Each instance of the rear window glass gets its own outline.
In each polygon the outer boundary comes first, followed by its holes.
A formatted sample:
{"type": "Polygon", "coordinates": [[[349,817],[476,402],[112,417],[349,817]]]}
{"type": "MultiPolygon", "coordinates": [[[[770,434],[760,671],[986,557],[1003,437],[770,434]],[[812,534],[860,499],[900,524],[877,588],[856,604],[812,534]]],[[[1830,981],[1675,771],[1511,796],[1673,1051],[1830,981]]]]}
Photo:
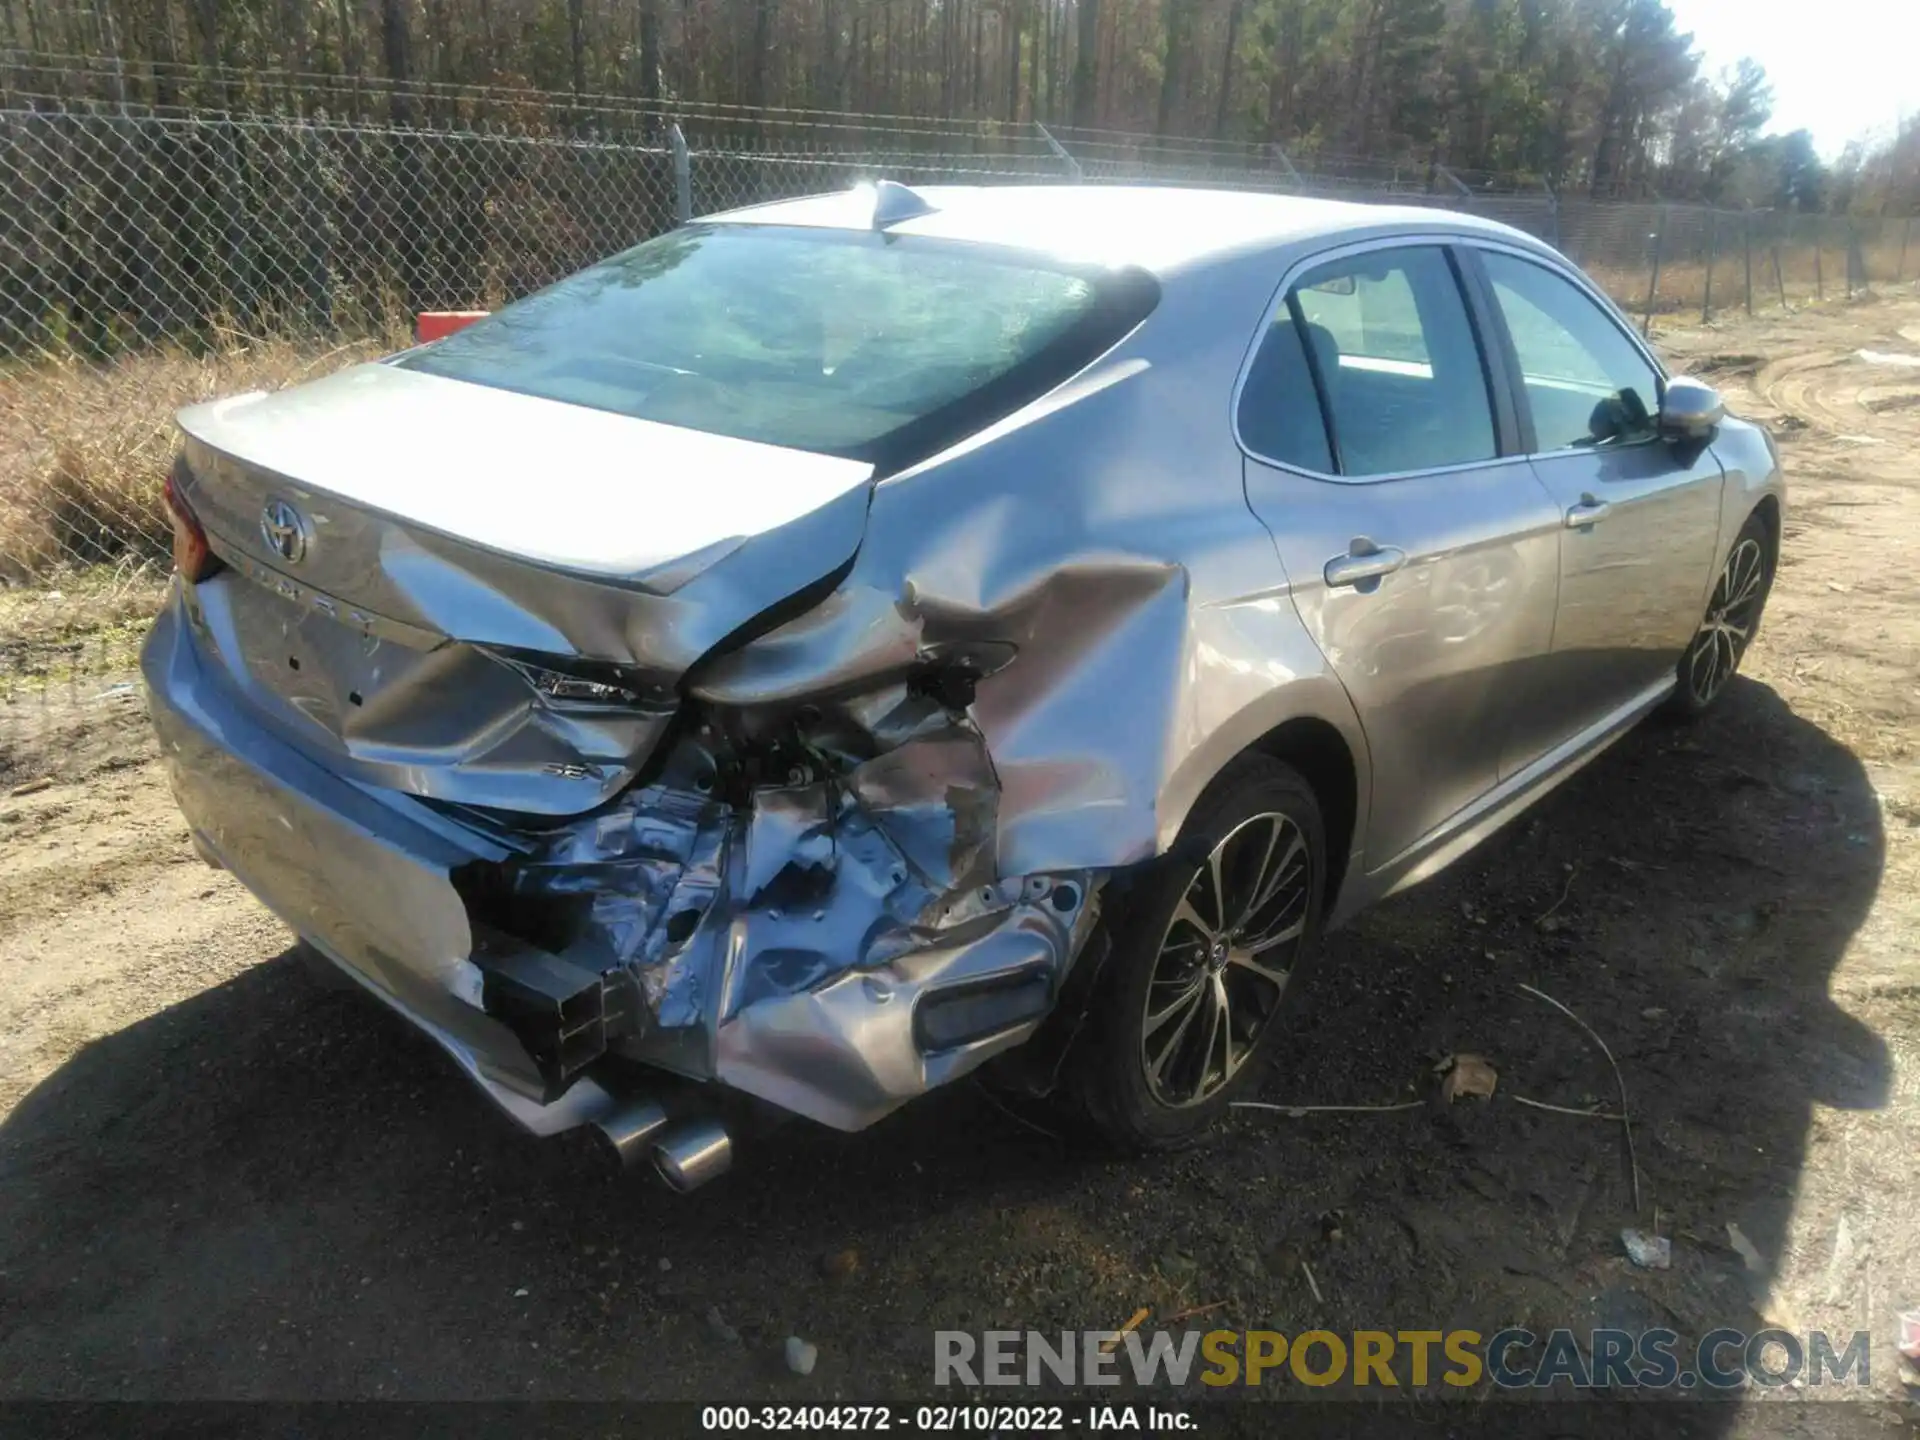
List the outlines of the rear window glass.
{"type": "Polygon", "coordinates": [[[1153,282],[1142,274],[1058,266],[1017,251],[877,233],[749,225],[685,227],[610,258],[400,361],[405,366],[446,377],[724,435],[884,463],[903,450],[929,452],[1044,392],[1089,362],[1146,315],[1154,300],[1153,282]]]}

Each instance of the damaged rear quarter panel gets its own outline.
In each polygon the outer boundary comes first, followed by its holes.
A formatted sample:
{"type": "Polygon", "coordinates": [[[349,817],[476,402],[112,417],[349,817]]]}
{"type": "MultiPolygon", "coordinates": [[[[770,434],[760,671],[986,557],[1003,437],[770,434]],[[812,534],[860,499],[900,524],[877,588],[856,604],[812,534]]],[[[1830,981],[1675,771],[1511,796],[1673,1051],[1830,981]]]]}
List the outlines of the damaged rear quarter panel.
{"type": "Polygon", "coordinates": [[[1330,721],[1364,757],[1351,709],[1295,617],[1271,537],[1249,511],[1224,405],[1246,342],[1176,313],[1155,319],[1153,356],[1131,341],[1061,392],[934,461],[875,486],[864,543],[843,583],[822,604],[694,670],[686,688],[708,713],[769,736],[796,717],[819,736],[858,736],[870,753],[849,771],[756,791],[733,845],[727,903],[705,912],[702,939],[665,961],[703,976],[712,1041],[704,1073],[793,1110],[851,1129],[1028,1036],[1040,1016],[976,1043],[929,1051],[908,1011],[966,981],[1016,987],[1029,974],[1056,989],[1095,919],[1099,884],[1167,848],[1196,795],[1230,758],[1279,723],[1304,714],[1330,721]],[[967,670],[968,703],[951,707],[928,700],[927,671],[967,670]]]}
{"type": "Polygon", "coordinates": [[[983,739],[1001,790],[996,845],[1001,874],[1126,867],[1165,850],[1201,789],[1236,754],[1284,721],[1305,716],[1329,722],[1364,762],[1364,739],[1345,694],[1296,617],[1272,538],[1246,505],[1241,458],[1226,416],[1233,379],[1283,260],[1259,256],[1170,281],[1154,320],[1075,382],[956,450],[875,486],[864,542],[844,583],[819,606],[692,674],[689,692],[713,706],[745,709],[845,694],[907,672],[924,656],[1011,645],[1015,657],[978,681],[968,715],[983,739]],[[1219,324],[1219,314],[1239,310],[1250,318],[1246,334],[1219,324]]]}

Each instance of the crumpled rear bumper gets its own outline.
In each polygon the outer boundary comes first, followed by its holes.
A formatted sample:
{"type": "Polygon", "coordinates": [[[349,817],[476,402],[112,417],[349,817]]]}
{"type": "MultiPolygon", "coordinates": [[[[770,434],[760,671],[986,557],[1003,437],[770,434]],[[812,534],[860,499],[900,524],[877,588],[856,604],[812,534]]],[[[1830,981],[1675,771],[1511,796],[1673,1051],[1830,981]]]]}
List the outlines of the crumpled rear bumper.
{"type": "Polygon", "coordinates": [[[418,803],[397,804],[332,775],[259,725],[196,645],[183,596],[177,593],[158,619],[141,653],[149,707],[177,801],[203,854],[231,872],[299,935],[431,1037],[512,1117],[538,1134],[584,1123],[611,1108],[613,1101],[597,1084],[586,1083],[550,1104],[539,1070],[513,1032],[479,1007],[480,975],[470,959],[475,943],[465,907],[450,878],[456,868],[488,853],[488,848],[441,825],[418,803]]]}
{"type": "MultiPolygon", "coordinates": [[[[656,837],[673,828],[670,815],[601,813],[583,824],[602,840],[624,824],[618,848],[645,852],[623,872],[632,895],[598,894],[596,909],[615,914],[585,953],[547,954],[475,913],[471,875],[526,866],[530,853],[408,796],[355,784],[326,769],[261,722],[224,675],[221,660],[195,625],[192,592],[179,585],[142,651],[150,707],[177,800],[203,853],[231,871],[292,929],[433,1039],[517,1122],[543,1135],[602,1118],[628,1099],[594,1050],[560,1074],[550,1047],[531,1039],[524,1014],[499,1001],[526,976],[587,975],[595,989],[636,999],[623,1029],[595,1014],[577,1031],[607,1052],[743,1091],[838,1128],[856,1129],[1029,1036],[1051,1004],[1092,917],[1092,877],[999,881],[974,891],[969,913],[935,933],[886,918],[887,896],[866,894],[861,876],[880,871],[912,888],[922,868],[886,839],[927,808],[919,797],[885,793],[900,777],[881,774],[868,785],[874,809],[854,819],[807,820],[798,802],[813,791],[771,792],[751,812],[691,826],[686,838],[708,902],[695,934],[666,942],[668,901],[691,885],[683,866],[662,889],[656,837]],[[782,889],[801,877],[826,887],[797,914],[782,889]],[[644,939],[615,954],[607,941],[624,927],[644,939]],[[863,844],[876,858],[864,871],[851,858],[863,844]]],[[[559,891],[592,892],[623,863],[616,851],[594,851],[575,882],[563,860],[583,842],[578,837],[525,872],[559,891]]]]}

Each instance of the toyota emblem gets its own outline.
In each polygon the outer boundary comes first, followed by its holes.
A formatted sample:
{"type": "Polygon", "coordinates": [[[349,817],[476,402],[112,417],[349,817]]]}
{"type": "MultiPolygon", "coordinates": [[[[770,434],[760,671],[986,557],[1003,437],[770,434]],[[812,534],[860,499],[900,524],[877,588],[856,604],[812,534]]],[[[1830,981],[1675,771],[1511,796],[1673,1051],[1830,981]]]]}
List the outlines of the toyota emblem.
{"type": "Polygon", "coordinates": [[[294,506],[282,499],[271,499],[264,507],[260,521],[261,533],[268,549],[289,563],[298,563],[305,555],[309,540],[308,526],[304,518],[294,506]]]}

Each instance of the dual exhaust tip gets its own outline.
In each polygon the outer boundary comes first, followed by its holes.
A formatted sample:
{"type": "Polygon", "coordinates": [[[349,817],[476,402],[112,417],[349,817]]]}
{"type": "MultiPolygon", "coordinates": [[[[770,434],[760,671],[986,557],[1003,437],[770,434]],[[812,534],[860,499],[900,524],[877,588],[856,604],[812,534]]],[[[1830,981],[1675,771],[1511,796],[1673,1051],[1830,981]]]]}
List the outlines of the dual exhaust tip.
{"type": "Polygon", "coordinates": [[[690,1191],[727,1172],[732,1162],[732,1142],[723,1124],[710,1117],[694,1117],[675,1122],[658,1100],[638,1100],[593,1122],[623,1170],[633,1170],[648,1161],[669,1187],[682,1194],[690,1191]]]}

